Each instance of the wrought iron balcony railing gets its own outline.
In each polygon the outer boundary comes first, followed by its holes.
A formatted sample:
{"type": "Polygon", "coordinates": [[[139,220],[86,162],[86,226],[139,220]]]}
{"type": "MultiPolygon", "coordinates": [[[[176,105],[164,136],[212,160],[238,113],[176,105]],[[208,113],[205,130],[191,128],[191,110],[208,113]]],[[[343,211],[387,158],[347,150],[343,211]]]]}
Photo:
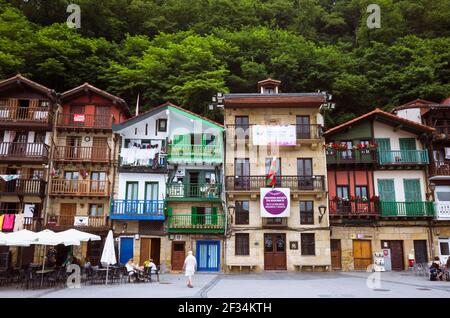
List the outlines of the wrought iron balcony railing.
{"type": "MultiPolygon", "coordinates": [[[[294,191],[325,191],[325,177],[320,175],[310,176],[287,176],[284,175],[280,176],[276,176],[276,187],[289,188],[294,191]]],[[[260,188],[268,187],[267,182],[267,176],[226,176],[226,187],[227,191],[259,191],[260,188]]]]}
{"type": "Polygon", "coordinates": [[[378,163],[381,165],[396,165],[425,164],[429,164],[428,151],[426,150],[378,150],[378,163]]]}
{"type": "Polygon", "coordinates": [[[191,199],[214,200],[220,200],[221,196],[222,185],[220,183],[210,184],[196,184],[170,183],[166,185],[167,196],[165,197],[168,199],[191,199]]]}
{"type": "Polygon", "coordinates": [[[163,200],[113,200],[111,203],[110,218],[113,219],[136,220],[165,220],[165,204],[163,200]]]}

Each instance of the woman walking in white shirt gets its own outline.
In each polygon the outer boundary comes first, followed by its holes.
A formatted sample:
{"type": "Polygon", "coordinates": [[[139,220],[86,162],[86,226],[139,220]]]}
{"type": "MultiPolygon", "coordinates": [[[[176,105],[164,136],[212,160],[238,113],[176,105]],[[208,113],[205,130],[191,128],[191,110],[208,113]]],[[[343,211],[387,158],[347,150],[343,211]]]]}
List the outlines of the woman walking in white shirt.
{"type": "Polygon", "coordinates": [[[183,269],[185,272],[185,276],[189,277],[188,278],[188,282],[187,286],[190,288],[193,288],[192,279],[193,276],[195,272],[197,264],[196,258],[193,256],[193,252],[191,251],[189,251],[184,263],[183,269]]]}

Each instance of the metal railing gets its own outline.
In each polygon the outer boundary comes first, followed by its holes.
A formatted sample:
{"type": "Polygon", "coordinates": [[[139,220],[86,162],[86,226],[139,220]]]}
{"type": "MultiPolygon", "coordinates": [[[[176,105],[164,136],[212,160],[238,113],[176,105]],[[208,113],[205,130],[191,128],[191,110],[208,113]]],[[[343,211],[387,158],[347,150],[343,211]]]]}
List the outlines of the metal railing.
{"type": "Polygon", "coordinates": [[[101,129],[112,129],[113,117],[112,115],[99,115],[89,114],[59,113],[58,118],[56,126],[62,128],[78,128],[101,129]]]}
{"type": "Polygon", "coordinates": [[[435,202],[435,206],[436,216],[437,219],[445,219],[449,220],[450,218],[450,202],[435,202]]]}
{"type": "Polygon", "coordinates": [[[0,180],[0,193],[4,194],[15,195],[34,195],[41,196],[45,195],[46,181],[39,179],[31,179],[20,178],[8,181],[0,180]]]}
{"type": "Polygon", "coordinates": [[[52,117],[48,107],[39,107],[35,108],[25,107],[0,106],[0,122],[14,122],[31,123],[29,122],[38,123],[50,123],[52,117]]]}
{"type": "MultiPolygon", "coordinates": [[[[232,141],[232,140],[239,141],[245,141],[247,142],[252,139],[252,128],[256,124],[242,125],[237,125],[231,124],[226,126],[226,134],[227,140],[232,141]]],[[[295,126],[296,135],[296,139],[299,140],[320,139],[322,135],[322,126],[315,124],[285,124],[291,126],[295,126]]],[[[270,124],[265,126],[271,126],[270,124]]]]}
{"type": "Polygon", "coordinates": [[[207,145],[185,144],[169,144],[167,147],[168,152],[167,159],[169,161],[222,161],[222,153],[223,151],[221,145],[207,145]]]}
{"type": "Polygon", "coordinates": [[[326,156],[327,164],[344,164],[367,163],[377,163],[377,152],[374,150],[356,150],[352,149],[341,151],[332,149],[328,149],[326,152],[326,156]]]}
{"type": "Polygon", "coordinates": [[[380,201],[380,206],[381,216],[386,217],[434,217],[435,213],[434,203],[429,201],[415,202],[392,202],[380,201]]]}
{"type": "Polygon", "coordinates": [[[75,196],[80,195],[109,196],[109,181],[85,180],[75,180],[57,179],[53,179],[51,186],[51,194],[59,194],[73,195],[75,196]]]}
{"type": "Polygon", "coordinates": [[[428,154],[428,150],[378,150],[378,163],[382,165],[389,165],[394,164],[392,165],[413,164],[429,164],[428,154]]]}
{"type": "Polygon", "coordinates": [[[49,146],[43,143],[30,143],[8,142],[0,142],[0,160],[9,160],[13,158],[18,161],[25,160],[34,159],[43,161],[48,159],[49,151],[49,146]]]}
{"type": "Polygon", "coordinates": [[[220,233],[224,231],[225,225],[225,214],[177,214],[173,215],[168,215],[168,224],[169,232],[174,232],[197,233],[195,232],[204,233],[220,233]]]}
{"type": "Polygon", "coordinates": [[[380,209],[378,202],[359,200],[361,201],[352,201],[338,200],[340,201],[333,200],[329,200],[330,215],[380,215],[380,209]]]}
{"type": "Polygon", "coordinates": [[[222,186],[220,183],[212,184],[190,184],[175,183],[171,184],[166,184],[166,190],[167,198],[191,198],[214,199],[220,199],[221,195],[222,186]]]}
{"type": "Polygon", "coordinates": [[[82,162],[87,161],[108,163],[110,158],[110,147],[101,147],[69,146],[55,146],[55,155],[54,159],[62,161],[66,160],[69,161],[75,161],[82,162]]]}
{"type": "Polygon", "coordinates": [[[48,227],[64,227],[68,228],[77,227],[75,228],[90,227],[96,228],[103,227],[109,227],[108,217],[106,215],[100,216],[73,215],[47,215],[45,225],[48,227]],[[86,219],[87,217],[87,222],[78,222],[77,219],[86,219]]]}
{"type": "MultiPolygon", "coordinates": [[[[283,176],[276,176],[276,182],[275,187],[288,188],[297,191],[325,191],[325,176],[318,175],[312,176],[283,176]]],[[[226,189],[233,191],[257,191],[261,188],[267,187],[267,176],[226,176],[226,189]]]]}
{"type": "Polygon", "coordinates": [[[165,215],[164,213],[165,209],[165,205],[163,200],[113,200],[111,203],[111,210],[110,215],[111,219],[123,219],[158,220],[165,220],[165,215]]]}

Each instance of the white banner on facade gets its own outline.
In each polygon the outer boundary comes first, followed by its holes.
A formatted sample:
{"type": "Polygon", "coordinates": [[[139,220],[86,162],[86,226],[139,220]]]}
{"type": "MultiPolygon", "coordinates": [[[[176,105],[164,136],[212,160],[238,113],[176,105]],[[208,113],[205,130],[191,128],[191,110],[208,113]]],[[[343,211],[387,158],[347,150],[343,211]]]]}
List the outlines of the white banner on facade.
{"type": "Polygon", "coordinates": [[[296,146],[296,126],[292,125],[280,125],[276,126],[272,125],[252,125],[252,131],[253,145],[268,145],[291,146],[296,146]]]}
{"type": "Polygon", "coordinates": [[[290,188],[260,188],[260,205],[261,217],[290,217],[290,188]]]}

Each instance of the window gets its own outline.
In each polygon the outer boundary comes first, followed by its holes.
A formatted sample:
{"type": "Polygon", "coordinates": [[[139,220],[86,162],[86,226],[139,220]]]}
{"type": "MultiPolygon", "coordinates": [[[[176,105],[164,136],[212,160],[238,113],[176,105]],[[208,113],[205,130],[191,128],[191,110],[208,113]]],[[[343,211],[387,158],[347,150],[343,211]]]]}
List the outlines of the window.
{"type": "Polygon", "coordinates": [[[235,176],[234,185],[235,189],[249,189],[250,187],[250,164],[249,159],[245,159],[237,158],[235,160],[235,176]]]}
{"type": "Polygon", "coordinates": [[[45,143],[45,138],[46,134],[41,132],[36,132],[34,138],[34,143],[45,143]]]}
{"type": "Polygon", "coordinates": [[[235,255],[249,255],[249,234],[247,233],[240,233],[235,235],[235,255]]]}
{"type": "Polygon", "coordinates": [[[449,244],[450,243],[448,239],[440,239],[439,242],[440,251],[440,255],[450,255],[450,251],[449,244]]]}
{"type": "Polygon", "coordinates": [[[32,179],[37,180],[44,179],[44,173],[45,173],[43,169],[32,169],[31,171],[32,179]]]}
{"type": "Polygon", "coordinates": [[[303,224],[314,224],[314,218],[313,201],[300,201],[300,223],[303,224]]]}
{"type": "Polygon", "coordinates": [[[104,216],[103,215],[103,204],[89,204],[89,216],[96,217],[104,216]]]}
{"type": "Polygon", "coordinates": [[[341,152],[341,158],[344,159],[352,159],[353,142],[351,141],[341,141],[340,143],[341,145],[345,145],[347,146],[347,150],[341,152]]]}
{"type": "Polygon", "coordinates": [[[368,193],[367,186],[356,186],[355,189],[355,196],[360,199],[364,199],[363,198],[367,199],[369,198],[368,193]]]}
{"type": "Polygon", "coordinates": [[[235,204],[236,204],[235,209],[235,224],[249,224],[249,201],[236,201],[235,204]]]}
{"type": "Polygon", "coordinates": [[[166,132],[167,130],[167,119],[159,119],[158,122],[158,132],[166,132]]]}
{"type": "Polygon", "coordinates": [[[347,186],[337,186],[337,192],[336,190],[337,197],[344,199],[349,199],[349,187],[347,186]]]}
{"type": "Polygon", "coordinates": [[[126,183],[126,200],[137,200],[138,198],[138,182],[133,182],[129,181],[127,182],[126,183]]]}
{"type": "Polygon", "coordinates": [[[315,234],[313,233],[302,233],[301,236],[301,254],[304,255],[315,255],[315,234]]]}
{"type": "MultiPolygon", "coordinates": [[[[368,146],[369,145],[369,141],[367,140],[361,140],[360,143],[362,145],[368,146]]],[[[363,150],[362,149],[361,154],[368,154],[371,152],[367,149],[363,150]]]]}
{"type": "Polygon", "coordinates": [[[235,119],[235,139],[244,139],[242,138],[248,139],[249,137],[249,120],[248,116],[236,116],[235,119]]]}

